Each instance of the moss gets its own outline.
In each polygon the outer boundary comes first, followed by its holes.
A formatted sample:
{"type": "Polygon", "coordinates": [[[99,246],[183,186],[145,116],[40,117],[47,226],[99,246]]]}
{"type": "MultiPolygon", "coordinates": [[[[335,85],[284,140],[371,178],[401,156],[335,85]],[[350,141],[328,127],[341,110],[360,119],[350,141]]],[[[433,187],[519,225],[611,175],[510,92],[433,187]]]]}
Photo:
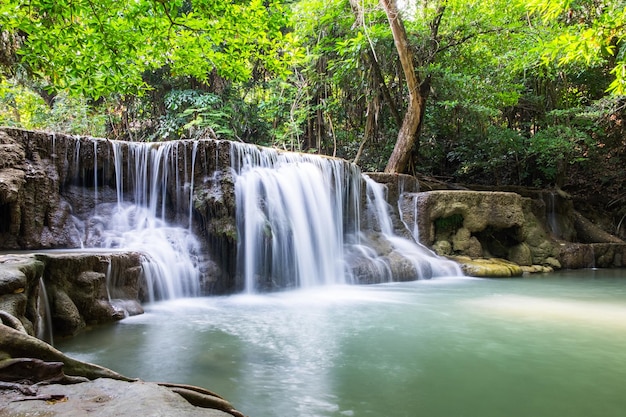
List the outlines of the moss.
{"type": "Polygon", "coordinates": [[[463,226],[464,219],[461,214],[452,214],[451,216],[438,218],[434,221],[435,231],[435,236],[443,237],[447,237],[453,235],[457,230],[463,226]]]}

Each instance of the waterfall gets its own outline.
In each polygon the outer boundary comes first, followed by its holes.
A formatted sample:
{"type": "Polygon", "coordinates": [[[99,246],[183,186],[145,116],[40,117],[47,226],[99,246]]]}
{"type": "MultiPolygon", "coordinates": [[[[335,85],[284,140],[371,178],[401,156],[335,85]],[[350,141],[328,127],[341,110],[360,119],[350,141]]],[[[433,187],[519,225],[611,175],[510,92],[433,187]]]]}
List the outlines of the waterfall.
{"type": "Polygon", "coordinates": [[[239,145],[233,145],[231,163],[236,176],[235,185],[238,239],[238,272],[243,279],[246,292],[295,287],[309,287],[317,285],[405,280],[447,275],[462,275],[456,264],[442,259],[423,246],[394,234],[383,186],[362,175],[356,166],[340,160],[239,145]],[[361,228],[361,181],[367,184],[366,217],[361,228]]]}
{"type": "MultiPolygon", "coordinates": [[[[179,175],[178,158],[178,147],[187,147],[185,142],[169,142],[154,144],[109,141],[112,150],[115,172],[116,202],[99,204],[88,224],[88,246],[93,247],[138,251],[144,255],[143,272],[147,283],[149,301],[200,295],[200,276],[196,258],[200,250],[200,244],[191,231],[191,217],[184,226],[175,224],[168,217],[167,203],[171,200],[180,205],[180,190],[192,190],[193,175],[184,182],[179,175]],[[168,195],[168,185],[174,172],[174,196],[168,195]]],[[[192,196],[185,200],[191,205],[192,196]]],[[[181,167],[187,172],[189,167],[181,167]]]]}
{"type": "Polygon", "coordinates": [[[75,183],[93,185],[91,205],[82,202],[81,211],[89,213],[82,227],[85,247],[135,251],[144,254],[143,273],[147,284],[149,301],[200,295],[200,264],[205,265],[200,243],[193,233],[194,192],[203,194],[203,187],[216,181],[215,172],[224,172],[225,181],[233,180],[237,227],[235,286],[249,293],[279,289],[423,279],[439,276],[462,274],[456,265],[439,257],[412,239],[395,235],[385,188],[362,174],[357,166],[340,159],[286,152],[238,143],[229,143],[230,154],[219,154],[220,142],[177,141],[158,143],[143,143],[100,140],[92,146],[81,146],[78,139],[74,149],[76,175],[94,175],[75,183]],[[219,165],[219,160],[227,161],[230,156],[230,169],[219,165]],[[93,162],[82,154],[89,151],[93,152],[93,162]],[[209,143],[215,144],[214,152],[209,150],[209,143]],[[202,185],[193,183],[200,178],[204,181],[202,185]]]}
{"type": "Polygon", "coordinates": [[[345,231],[356,229],[355,216],[360,186],[357,175],[350,175],[357,169],[342,161],[239,145],[233,145],[231,159],[236,176],[235,188],[237,215],[239,268],[244,278],[246,292],[287,287],[308,287],[317,285],[345,283],[343,248],[345,231]]]}
{"type": "MultiPolygon", "coordinates": [[[[395,235],[393,228],[390,213],[390,207],[384,194],[384,186],[374,181],[366,175],[364,176],[367,186],[367,210],[368,216],[378,222],[381,233],[390,244],[395,252],[411,264],[416,276],[420,278],[430,278],[436,276],[457,276],[462,275],[460,268],[456,263],[445,259],[438,256],[431,250],[419,243],[416,235],[418,231],[416,226],[410,230],[411,234],[415,236],[415,240],[411,240],[395,235]]],[[[417,212],[415,208],[413,215],[417,220],[417,212]]]]}
{"type": "Polygon", "coordinates": [[[555,192],[549,192],[547,201],[546,202],[546,213],[549,227],[554,236],[561,238],[562,231],[559,224],[557,212],[557,197],[555,192]]]}

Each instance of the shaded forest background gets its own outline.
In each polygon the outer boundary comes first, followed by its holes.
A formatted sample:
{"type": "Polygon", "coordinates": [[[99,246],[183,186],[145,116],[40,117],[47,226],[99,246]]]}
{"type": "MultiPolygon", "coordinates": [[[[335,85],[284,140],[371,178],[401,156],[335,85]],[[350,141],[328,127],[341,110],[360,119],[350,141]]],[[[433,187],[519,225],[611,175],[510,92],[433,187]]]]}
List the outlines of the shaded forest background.
{"type": "Polygon", "coordinates": [[[378,1],[364,0],[239,1],[187,0],[41,0],[23,1],[7,0],[0,5],[0,125],[138,141],[158,141],[207,136],[345,158],[359,164],[364,171],[383,171],[392,152],[410,101],[407,81],[391,28],[396,21],[404,27],[419,92],[421,118],[404,172],[453,183],[563,189],[595,213],[609,232],[626,235],[626,134],[626,66],[625,61],[626,3],[622,1],[580,0],[483,1],[455,0],[378,1]],[[389,6],[400,12],[397,16],[389,14],[389,6]]]}

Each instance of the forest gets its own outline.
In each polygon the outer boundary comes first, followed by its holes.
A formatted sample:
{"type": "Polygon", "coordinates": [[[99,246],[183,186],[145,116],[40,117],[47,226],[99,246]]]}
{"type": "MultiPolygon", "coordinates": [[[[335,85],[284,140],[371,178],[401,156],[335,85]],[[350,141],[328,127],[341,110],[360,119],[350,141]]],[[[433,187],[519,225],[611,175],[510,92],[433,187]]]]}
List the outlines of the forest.
{"type": "Polygon", "coordinates": [[[0,4],[0,125],[136,141],[156,141],[205,137],[233,140],[295,151],[335,156],[356,162],[362,170],[405,173],[438,181],[501,187],[515,186],[554,188],[595,203],[598,210],[609,210],[617,230],[626,216],[624,183],[626,179],[626,99],[626,2],[614,0],[403,0],[250,0],[132,0],[6,0],[0,4]]]}

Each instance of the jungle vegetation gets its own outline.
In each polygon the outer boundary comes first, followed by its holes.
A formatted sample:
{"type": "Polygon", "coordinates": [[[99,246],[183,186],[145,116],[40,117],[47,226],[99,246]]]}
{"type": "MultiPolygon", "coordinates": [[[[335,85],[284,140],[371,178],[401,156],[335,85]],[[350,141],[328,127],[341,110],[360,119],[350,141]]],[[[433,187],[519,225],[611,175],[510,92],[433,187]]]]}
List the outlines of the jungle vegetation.
{"type": "Polygon", "coordinates": [[[604,197],[604,205],[624,206],[626,94],[626,2],[615,0],[379,0],[131,0],[6,0],[0,4],[0,124],[137,141],[155,141],[209,136],[298,151],[338,156],[358,163],[364,171],[402,172],[453,182],[506,186],[558,187],[604,197]]]}

